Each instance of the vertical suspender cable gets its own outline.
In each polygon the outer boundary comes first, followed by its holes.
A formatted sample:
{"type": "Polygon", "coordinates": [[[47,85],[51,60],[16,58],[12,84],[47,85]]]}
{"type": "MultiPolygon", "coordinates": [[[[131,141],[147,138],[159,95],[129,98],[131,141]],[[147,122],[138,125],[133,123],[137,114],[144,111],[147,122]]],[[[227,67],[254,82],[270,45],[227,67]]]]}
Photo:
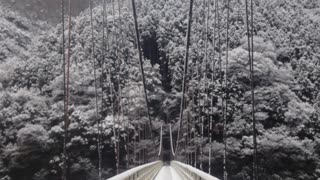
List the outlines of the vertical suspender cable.
{"type": "Polygon", "coordinates": [[[65,65],[66,67],[65,54],[65,21],[64,17],[65,19],[64,10],[64,0],[61,0],[61,4],[62,18],[62,45],[61,49],[62,57],[63,67],[62,65],[63,71],[63,80],[64,96],[64,108],[65,110],[66,102],[66,95],[65,97],[66,91],[66,70],[65,65]]]}
{"type": "Polygon", "coordinates": [[[254,54],[253,50],[254,46],[253,39],[254,34],[253,27],[254,27],[253,20],[254,22],[253,15],[253,0],[251,0],[251,48],[252,46],[251,53],[251,64],[250,62],[251,68],[250,72],[251,76],[251,87],[252,105],[252,112],[253,130],[253,144],[254,148],[253,163],[253,176],[254,180],[258,180],[258,170],[257,153],[257,139],[256,137],[257,133],[256,128],[255,109],[255,103],[254,84],[254,54]]]}
{"type": "Polygon", "coordinates": [[[128,136],[128,135],[124,137],[125,144],[126,158],[126,170],[130,169],[129,168],[129,147],[128,142],[129,144],[128,136]]]}
{"type": "MultiPolygon", "coordinates": [[[[140,111],[139,110],[139,115],[138,130],[138,134],[139,144],[141,144],[142,136],[142,125],[141,121],[142,119],[142,115],[140,111]]],[[[138,156],[139,156],[138,159],[138,163],[139,161],[138,165],[141,165],[142,159],[142,153],[141,149],[139,149],[138,156]]]]}
{"type": "Polygon", "coordinates": [[[66,81],[66,112],[65,110],[66,116],[66,123],[68,129],[69,121],[69,116],[68,111],[69,111],[68,107],[69,103],[69,93],[70,75],[70,66],[71,50],[71,0],[69,0],[69,14],[68,37],[68,55],[67,64],[66,81]]]}
{"type": "Polygon", "coordinates": [[[113,23],[112,21],[113,27],[113,35],[116,40],[115,40],[117,43],[117,36],[115,34],[115,5],[114,0],[112,0],[112,9],[113,23]]]}
{"type": "MultiPolygon", "coordinates": [[[[132,156],[130,152],[134,152],[132,150],[132,146],[131,148],[130,143],[133,147],[133,137],[131,137],[131,142],[130,139],[130,134],[129,134],[125,137],[127,137],[127,141],[128,143],[127,147],[128,147],[127,151],[128,155],[128,164],[127,168],[129,168],[131,160],[132,160],[133,156],[133,153],[132,156]]],[[[132,105],[131,106],[132,102],[132,100],[128,95],[127,111],[127,117],[128,119],[127,124],[128,128],[130,124],[129,122],[132,121],[132,113],[130,112],[130,108],[132,105]]]]}
{"type": "Polygon", "coordinates": [[[200,145],[201,151],[201,158],[200,163],[201,161],[200,168],[202,171],[203,169],[203,158],[204,150],[203,146],[204,142],[204,120],[206,116],[206,112],[205,108],[207,93],[206,85],[207,85],[206,81],[207,71],[207,53],[208,35],[208,19],[209,11],[207,15],[206,12],[206,1],[204,0],[203,3],[203,8],[205,15],[204,13],[205,27],[205,56],[204,61],[206,61],[202,64],[204,64],[204,79],[203,84],[204,90],[203,107],[202,106],[204,115],[202,116],[201,117],[201,147],[200,145]]]}
{"type": "MultiPolygon", "coordinates": [[[[221,42],[221,37],[220,32],[221,28],[220,21],[220,14],[219,0],[216,1],[217,15],[217,27],[218,45],[218,50],[219,56],[218,54],[219,64],[219,77],[220,83],[221,95],[220,93],[221,99],[221,109],[222,107],[221,114],[221,118],[223,121],[224,113],[224,108],[223,110],[224,104],[224,100],[222,91],[223,89],[223,84],[222,67],[222,59],[221,42]]],[[[224,174],[226,174],[225,171],[226,170],[225,165],[225,160],[223,160],[223,164],[224,174]]],[[[225,159],[225,153],[223,156],[223,159],[225,159]]],[[[224,142],[224,139],[223,140],[224,142]]]]}
{"type": "Polygon", "coordinates": [[[189,51],[190,41],[190,36],[192,21],[192,16],[193,0],[190,0],[189,12],[188,19],[188,23],[186,41],[186,50],[185,55],[184,68],[182,92],[181,102],[180,109],[180,121],[179,126],[178,133],[176,141],[175,153],[175,155],[178,149],[178,144],[180,136],[182,123],[184,106],[185,96],[186,82],[188,66],[189,51]]]}
{"type": "Polygon", "coordinates": [[[136,36],[137,45],[139,56],[140,69],[142,76],[142,80],[144,92],[145,102],[146,100],[147,111],[147,115],[149,120],[150,132],[151,138],[153,142],[153,145],[155,145],[155,143],[153,137],[153,130],[151,118],[150,111],[149,103],[146,86],[144,70],[143,66],[143,62],[141,49],[140,40],[140,36],[138,26],[137,17],[136,13],[135,0],[132,0],[132,5],[134,21],[135,26],[136,36]]]}
{"type": "MultiPolygon", "coordinates": [[[[113,88],[114,90],[113,85],[111,81],[111,76],[108,78],[110,78],[110,86],[109,84],[111,96],[112,105],[111,109],[112,107],[112,111],[113,125],[113,135],[115,139],[114,142],[115,160],[116,162],[116,171],[117,175],[119,173],[118,160],[117,144],[117,138],[116,140],[117,135],[115,126],[116,122],[115,120],[114,103],[113,90],[113,88]]],[[[111,71],[110,74],[111,75],[111,71]]]]}
{"type": "MultiPolygon", "coordinates": [[[[207,5],[206,23],[206,30],[205,35],[206,33],[205,40],[205,63],[204,82],[205,93],[204,108],[204,110],[206,106],[206,102],[208,101],[208,94],[209,96],[208,87],[209,83],[207,81],[208,63],[208,43],[209,29],[210,11],[211,0],[208,0],[207,5]]],[[[211,161],[211,149],[209,145],[209,168],[208,172],[210,171],[211,161]]],[[[210,127],[210,122],[208,122],[208,112],[209,112],[207,108],[204,112],[205,113],[207,118],[207,121],[209,124],[210,127]]],[[[210,135],[210,128],[209,128],[208,135],[210,135]]],[[[211,142],[210,143],[211,145],[211,142]]]]}
{"type": "Polygon", "coordinates": [[[134,125],[134,131],[133,142],[134,140],[133,145],[133,164],[136,165],[135,161],[136,159],[136,143],[137,139],[136,132],[137,126],[134,125]]]}
{"type": "MultiPolygon", "coordinates": [[[[195,106],[194,108],[195,101],[194,92],[191,93],[193,93],[192,96],[192,112],[194,115],[195,111],[195,106]]],[[[191,154],[193,161],[192,165],[195,167],[196,167],[196,154],[197,153],[193,152],[191,154]],[[194,154],[194,158],[193,156],[194,154]]],[[[191,130],[191,138],[195,139],[195,131],[191,130]]],[[[194,121],[194,117],[193,119],[192,123],[192,127],[195,127],[194,121]]],[[[196,146],[195,141],[193,141],[192,146],[196,146]]]]}
{"type": "MultiPolygon", "coordinates": [[[[115,139],[114,142],[115,159],[116,163],[116,174],[119,174],[119,160],[118,156],[119,152],[117,151],[118,147],[117,130],[115,127],[116,123],[115,114],[114,90],[115,88],[112,82],[111,77],[111,70],[110,68],[109,77],[110,89],[112,105],[112,109],[113,127],[113,135],[115,139]]],[[[113,26],[113,35],[117,42],[117,37],[114,33],[115,29],[115,13],[114,4],[114,0],[112,0],[112,6],[113,26]]]]}
{"type": "MultiPolygon", "coordinates": [[[[210,106],[211,104],[211,109],[210,114],[211,112],[209,123],[209,134],[208,132],[209,138],[209,167],[208,172],[211,176],[211,166],[212,162],[211,158],[212,154],[212,132],[213,114],[213,97],[211,97],[211,101],[210,106]]],[[[215,37],[216,19],[216,5],[215,1],[213,1],[214,7],[214,14],[213,37],[213,48],[212,65],[212,73],[211,80],[213,84],[214,76],[214,70],[215,46],[215,37]]],[[[208,10],[209,12],[209,7],[208,10]]],[[[209,114],[209,111],[208,112],[209,114]]]]}
{"type": "MultiPolygon", "coordinates": [[[[219,10],[220,12],[219,5],[219,0],[216,1],[217,15],[217,29],[218,43],[219,61],[219,75],[221,87],[221,92],[222,90],[222,60],[221,43],[221,37],[220,32],[221,28],[220,21],[220,14],[219,10]]],[[[221,99],[223,100],[223,98],[221,94],[221,99]]],[[[220,102],[222,102],[222,108],[223,106],[223,101],[220,102]]],[[[223,116],[223,115],[222,113],[222,118],[223,116]]],[[[223,113],[223,111],[221,112],[223,113]]]]}
{"type": "MultiPolygon", "coordinates": [[[[103,0],[103,18],[102,43],[102,52],[101,71],[101,77],[100,81],[101,91],[101,114],[102,118],[104,118],[106,114],[105,113],[104,94],[105,88],[104,84],[105,82],[105,78],[107,78],[107,74],[105,66],[105,61],[106,51],[105,53],[107,46],[105,40],[106,39],[105,32],[105,28],[107,27],[106,18],[106,0],[103,0]]],[[[100,140],[99,138],[100,144],[103,140],[102,133],[102,126],[100,122],[100,140]]],[[[100,153],[99,157],[101,157],[100,160],[99,165],[102,164],[102,148],[101,150],[97,152],[100,153]]],[[[108,28],[107,30],[107,39],[108,37],[108,28]]],[[[102,178],[102,175],[101,176],[102,178]]],[[[100,179],[100,176],[99,177],[100,179]]]]}
{"type": "Polygon", "coordinates": [[[95,105],[96,115],[98,134],[98,141],[97,145],[98,153],[98,168],[99,180],[103,179],[102,178],[101,157],[102,159],[101,154],[101,127],[100,129],[101,123],[99,115],[98,99],[98,95],[97,88],[98,90],[97,84],[96,65],[95,52],[94,33],[93,28],[93,23],[92,0],[89,0],[90,17],[91,33],[91,52],[91,56],[93,63],[94,77],[95,95],[95,105]]]}
{"type": "MultiPolygon", "coordinates": [[[[119,37],[121,37],[121,12],[120,1],[122,0],[118,0],[118,23],[119,23],[118,27],[119,33],[119,37]]],[[[124,138],[126,154],[126,166],[127,170],[129,166],[129,160],[128,147],[128,143],[127,138],[124,138]]],[[[122,119],[124,123],[124,108],[122,103],[120,101],[121,110],[122,114],[122,119]]],[[[119,60],[119,72],[120,70],[121,63],[119,60]]],[[[119,51],[117,48],[117,55],[119,58],[119,51]]],[[[122,41],[119,43],[121,43],[123,42],[123,39],[120,38],[118,39],[122,41]]],[[[120,84],[120,73],[119,75],[119,86],[120,84]]],[[[120,92],[119,92],[120,94],[122,93],[120,92]]]]}
{"type": "MultiPolygon", "coordinates": [[[[199,81],[198,82],[198,87],[194,88],[195,94],[196,92],[196,97],[194,97],[194,101],[192,102],[197,105],[195,109],[194,107],[194,113],[198,115],[196,117],[194,120],[194,127],[200,120],[201,115],[200,104],[200,90],[201,78],[201,74],[200,76],[201,69],[199,63],[200,65],[200,54],[199,56],[198,54],[195,62],[194,67],[196,73],[195,74],[195,80],[199,81]],[[197,104],[196,102],[197,100],[197,104]]],[[[198,142],[198,138],[197,140],[194,145],[195,145],[195,167],[197,167],[198,154],[197,153],[199,143],[198,142]]],[[[200,18],[195,18],[195,24],[198,24],[198,22],[200,18]]],[[[196,49],[198,50],[200,46],[198,42],[196,45],[196,49]]],[[[203,37],[203,33],[201,33],[201,38],[200,36],[198,40],[199,40],[203,37]]],[[[194,139],[196,136],[196,134],[193,135],[195,136],[194,139]]],[[[199,55],[199,52],[198,53],[199,55]]],[[[200,132],[199,133],[200,135],[200,132]]]]}
{"type": "MultiPolygon", "coordinates": [[[[123,95],[122,94],[122,89],[120,85],[120,82],[119,85],[119,96],[120,100],[119,101],[120,105],[121,119],[122,119],[121,123],[124,127],[125,125],[124,112],[125,114],[124,109],[125,109],[124,106],[122,99],[123,95]]],[[[126,137],[123,137],[125,152],[127,152],[127,147],[126,137]]],[[[126,153],[125,157],[126,161],[127,162],[128,162],[128,156],[127,156],[128,154],[126,153]]],[[[120,136],[120,132],[118,135],[119,140],[121,138],[120,136]]],[[[128,168],[127,164],[126,162],[126,168],[128,168]]],[[[119,123],[120,125],[120,120],[119,123]]],[[[120,146],[119,147],[120,149],[120,146]]]]}
{"type": "Polygon", "coordinates": [[[187,129],[186,144],[186,150],[187,150],[186,154],[187,158],[187,164],[190,165],[190,155],[189,151],[190,147],[190,139],[191,141],[190,134],[190,112],[188,112],[187,117],[187,129]]]}
{"type": "MultiPolygon", "coordinates": [[[[203,170],[203,150],[204,134],[204,116],[201,116],[201,136],[200,151],[200,170],[203,170]]],[[[204,107],[203,110],[204,112],[204,107]]]]}
{"type": "Polygon", "coordinates": [[[117,138],[117,166],[119,169],[120,163],[120,141],[121,143],[120,134],[120,116],[122,108],[121,104],[121,100],[122,96],[121,91],[122,91],[120,82],[120,78],[118,75],[118,83],[119,81],[118,86],[118,115],[117,119],[118,129],[116,140],[117,138]]]}
{"type": "MultiPolygon", "coordinates": [[[[206,83],[201,81],[203,81],[202,76],[202,67],[204,71],[205,71],[205,68],[203,68],[204,61],[203,58],[200,64],[199,73],[199,116],[201,119],[201,139],[199,145],[200,143],[200,170],[203,170],[203,146],[204,136],[203,138],[204,132],[204,115],[201,113],[204,113],[204,98],[202,97],[202,93],[201,84],[205,84],[206,83]]],[[[205,0],[203,0],[203,9],[204,13],[203,18],[203,27],[205,28],[206,23],[205,22],[206,18],[205,17],[205,0]]],[[[202,28],[201,39],[203,41],[205,41],[205,37],[206,37],[204,32],[202,28]]],[[[205,76],[204,74],[203,76],[205,76]]]]}
{"type": "MultiPolygon", "coordinates": [[[[194,114],[194,88],[192,88],[191,93],[192,93],[191,102],[191,111],[192,112],[188,113],[188,127],[189,131],[188,129],[189,137],[189,150],[190,148],[189,157],[189,165],[193,166],[194,162],[193,164],[193,157],[194,151],[193,153],[192,148],[193,144],[191,140],[193,139],[192,134],[193,130],[192,126],[193,128],[193,117],[192,115],[190,120],[190,113],[193,114],[194,114]]],[[[193,78],[193,69],[191,69],[191,71],[190,82],[193,78]]]]}
{"type": "Polygon", "coordinates": [[[64,5],[64,0],[61,0],[61,4],[62,26],[62,49],[61,49],[63,65],[63,83],[64,97],[63,101],[64,101],[63,105],[64,111],[64,135],[63,152],[64,156],[63,161],[63,169],[62,178],[63,180],[67,180],[67,154],[66,150],[67,136],[67,120],[65,111],[66,107],[66,70],[65,51],[65,28],[64,5]]]}
{"type": "Polygon", "coordinates": [[[169,130],[170,140],[171,152],[174,157],[175,155],[174,146],[173,145],[173,141],[172,132],[171,123],[169,123],[169,130]]]}
{"type": "MultiPolygon", "coordinates": [[[[117,27],[118,33],[116,37],[116,55],[118,66],[118,68],[117,66],[119,72],[120,72],[121,62],[121,58],[118,57],[120,57],[119,54],[121,42],[118,41],[122,41],[121,34],[121,14],[120,1],[122,0],[118,0],[118,28],[117,27]]],[[[120,73],[118,73],[118,80],[119,86],[121,86],[120,79],[120,73]]],[[[120,102],[120,100],[118,105],[119,109],[121,107],[120,102]]],[[[119,91],[118,93],[120,93],[119,91]]]]}
{"type": "MultiPolygon", "coordinates": [[[[120,27],[122,22],[121,21],[121,12],[120,1],[122,0],[118,0],[118,23],[119,23],[118,27],[119,31],[119,35],[121,35],[121,31],[122,31],[120,27]]],[[[122,43],[122,39],[120,39],[121,41],[122,43]]]]}
{"type": "Polygon", "coordinates": [[[224,180],[226,180],[228,179],[227,168],[227,124],[228,106],[228,98],[229,94],[228,89],[228,65],[229,47],[229,22],[230,4],[230,0],[227,0],[227,30],[226,54],[225,73],[225,91],[224,116],[224,129],[223,133],[224,141],[224,180]]]}
{"type": "MultiPolygon", "coordinates": [[[[195,123],[196,126],[196,123],[200,122],[201,116],[201,100],[200,102],[201,96],[201,91],[200,87],[201,81],[201,65],[200,61],[197,65],[197,70],[196,77],[198,81],[199,86],[197,90],[198,90],[196,100],[198,101],[197,104],[197,111],[198,109],[197,115],[198,113],[197,121],[195,123]]],[[[195,159],[196,157],[196,161],[198,161],[198,157],[200,153],[201,155],[201,145],[199,148],[199,154],[197,150],[198,149],[199,143],[198,139],[197,138],[196,145],[196,154],[195,159]]],[[[200,160],[199,165],[200,170],[201,168],[201,161],[203,160],[200,160]]],[[[202,127],[200,132],[199,133],[199,137],[202,131],[202,127]]],[[[200,37],[199,39],[201,39],[200,37]]],[[[197,167],[196,165],[195,167],[197,167]]],[[[197,48],[198,50],[198,47],[197,48]]]]}
{"type": "MultiPolygon", "coordinates": [[[[69,103],[69,84],[70,79],[69,77],[70,71],[70,67],[71,47],[71,0],[69,0],[69,12],[68,38],[68,52],[67,63],[64,62],[64,101],[65,99],[64,106],[64,130],[65,128],[64,135],[64,165],[63,176],[64,180],[67,180],[68,178],[68,157],[66,143],[67,145],[68,136],[69,116],[68,111],[69,111],[68,107],[69,103]],[[65,66],[66,65],[68,66],[66,67],[65,66]],[[66,69],[67,68],[67,70],[65,70],[66,69]]],[[[63,15],[64,17],[64,12],[63,15]]],[[[63,37],[64,39],[64,34],[63,37]]]]}
{"type": "MultiPolygon", "coordinates": [[[[214,82],[215,78],[215,63],[216,45],[216,40],[217,22],[217,10],[218,12],[217,3],[218,5],[217,0],[214,0],[214,24],[213,41],[213,49],[212,66],[212,83],[214,82]]],[[[212,128],[213,122],[213,108],[214,98],[212,94],[211,101],[211,112],[210,127],[210,150],[209,155],[210,153],[210,160],[209,173],[211,176],[211,166],[212,146],[212,136],[213,126],[212,128]]]]}
{"type": "Polygon", "coordinates": [[[214,25],[213,40],[213,50],[212,65],[211,64],[212,74],[211,81],[213,82],[215,79],[215,70],[214,72],[215,66],[215,58],[216,42],[216,36],[217,20],[217,3],[216,1],[218,0],[214,0],[214,25]]]}
{"type": "MultiPolygon", "coordinates": [[[[143,164],[147,163],[146,162],[146,145],[144,142],[143,155],[143,164]]],[[[146,140],[146,124],[147,123],[143,124],[143,139],[146,140]]]]}
{"type": "Polygon", "coordinates": [[[163,129],[163,124],[161,124],[160,133],[160,142],[159,147],[158,156],[160,156],[162,151],[162,135],[163,131],[162,133],[163,129]]]}
{"type": "MultiPolygon", "coordinates": [[[[220,17],[219,0],[217,0],[216,2],[216,6],[217,14],[216,12],[217,18],[217,29],[218,43],[219,61],[219,70],[221,94],[221,105],[222,109],[221,118],[223,119],[225,113],[223,107],[224,109],[224,100],[222,91],[223,89],[223,84],[222,67],[222,58],[221,43],[221,39],[220,32],[221,28],[220,17]]],[[[226,158],[226,148],[224,149],[223,160],[223,164],[224,180],[228,179],[227,178],[226,158]]],[[[226,142],[225,140],[225,136],[224,135],[225,129],[223,129],[223,141],[226,142]]],[[[226,147],[226,145],[224,142],[224,146],[226,147]]]]}
{"type": "Polygon", "coordinates": [[[250,71],[250,78],[251,94],[252,112],[253,132],[253,164],[252,175],[252,179],[256,180],[258,179],[257,172],[257,153],[256,132],[256,128],[255,113],[255,109],[254,90],[254,86],[253,61],[253,4],[251,0],[251,33],[250,30],[249,13],[248,0],[246,0],[246,12],[247,30],[248,48],[248,52],[250,71]]]}
{"type": "Polygon", "coordinates": [[[137,122],[135,132],[136,132],[135,137],[135,142],[134,146],[135,144],[134,155],[135,153],[136,166],[140,165],[140,149],[136,147],[139,145],[138,142],[140,143],[140,111],[138,110],[137,122]]]}
{"type": "Polygon", "coordinates": [[[101,113],[102,119],[104,116],[104,81],[105,71],[104,67],[105,59],[105,19],[106,3],[105,1],[107,0],[103,0],[102,9],[103,7],[102,16],[102,45],[101,49],[102,53],[102,58],[100,63],[101,71],[100,83],[101,93],[101,113]]]}
{"type": "MultiPolygon", "coordinates": [[[[106,76],[105,61],[106,52],[105,52],[107,47],[106,45],[105,38],[106,40],[105,29],[107,27],[106,18],[106,0],[103,0],[103,18],[102,41],[102,54],[101,69],[102,73],[101,78],[101,93],[102,91],[101,98],[101,113],[103,118],[105,116],[104,95],[104,89],[105,91],[104,85],[106,76]]],[[[107,39],[108,37],[108,29],[107,31],[107,39]]]]}

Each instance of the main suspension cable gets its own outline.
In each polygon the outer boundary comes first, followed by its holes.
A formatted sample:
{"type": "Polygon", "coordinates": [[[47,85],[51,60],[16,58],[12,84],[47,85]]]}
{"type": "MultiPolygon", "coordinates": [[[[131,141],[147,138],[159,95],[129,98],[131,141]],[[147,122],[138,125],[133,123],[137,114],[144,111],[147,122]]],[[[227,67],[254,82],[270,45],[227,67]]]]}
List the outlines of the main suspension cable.
{"type": "Polygon", "coordinates": [[[155,145],[155,142],[153,138],[153,129],[151,117],[150,112],[149,102],[148,98],[145,76],[143,65],[142,53],[141,51],[140,36],[138,26],[136,10],[135,4],[135,0],[132,0],[132,6],[134,21],[136,34],[136,38],[138,51],[139,57],[140,69],[142,76],[142,80],[144,92],[145,102],[146,100],[147,111],[148,121],[149,119],[150,132],[151,138],[153,142],[153,145],[155,145]]]}
{"type": "Polygon", "coordinates": [[[190,41],[190,37],[192,21],[192,16],[193,0],[190,0],[189,8],[188,23],[186,39],[186,48],[184,66],[183,80],[182,89],[182,94],[180,108],[180,120],[176,142],[175,153],[173,154],[176,154],[177,150],[178,150],[180,134],[182,124],[184,107],[185,95],[186,87],[186,83],[188,67],[189,51],[190,41]]]}

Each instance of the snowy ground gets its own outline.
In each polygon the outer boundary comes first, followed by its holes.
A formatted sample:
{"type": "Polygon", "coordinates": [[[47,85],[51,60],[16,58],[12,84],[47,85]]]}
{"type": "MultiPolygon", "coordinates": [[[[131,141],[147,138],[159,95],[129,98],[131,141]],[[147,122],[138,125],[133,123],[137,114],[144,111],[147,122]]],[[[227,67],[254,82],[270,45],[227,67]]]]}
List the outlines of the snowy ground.
{"type": "Polygon", "coordinates": [[[180,176],[179,175],[175,169],[170,166],[163,166],[156,177],[155,180],[182,180],[180,176]]]}

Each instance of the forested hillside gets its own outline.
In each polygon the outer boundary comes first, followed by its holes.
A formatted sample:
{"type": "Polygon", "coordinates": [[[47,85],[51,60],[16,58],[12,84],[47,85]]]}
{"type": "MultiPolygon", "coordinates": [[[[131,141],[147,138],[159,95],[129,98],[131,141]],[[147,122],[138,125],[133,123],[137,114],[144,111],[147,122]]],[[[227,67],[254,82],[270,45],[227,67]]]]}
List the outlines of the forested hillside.
{"type": "MultiPolygon", "coordinates": [[[[55,1],[49,0],[5,0],[0,2],[0,5],[6,8],[13,10],[17,12],[22,16],[29,18],[29,20],[34,21],[42,20],[52,24],[57,24],[60,20],[61,22],[61,17],[59,16],[61,12],[61,1],[59,0],[53,0],[55,1]]],[[[72,2],[71,0],[72,6],[72,15],[77,16],[81,11],[85,10],[88,6],[89,2],[85,0],[73,0],[72,2]]],[[[68,8],[68,1],[64,0],[66,11],[68,8]]],[[[94,2],[98,2],[100,1],[96,1],[94,2]]]]}
{"type": "MultiPolygon", "coordinates": [[[[258,170],[260,179],[273,180],[314,180],[320,178],[320,2],[316,0],[254,0],[254,70],[255,98],[258,139],[258,170]]],[[[103,6],[97,5],[93,10],[94,58],[91,57],[92,49],[89,9],[84,11],[71,21],[70,115],[68,150],[71,179],[97,179],[98,173],[97,134],[97,122],[95,111],[94,60],[97,64],[98,88],[98,105],[103,127],[102,157],[103,177],[108,178],[116,173],[116,160],[115,147],[116,141],[120,141],[120,171],[146,161],[154,149],[148,134],[146,110],[142,87],[142,77],[140,73],[131,5],[126,1],[121,1],[119,10],[117,2],[107,4],[105,33],[106,45],[103,44],[103,6]],[[119,139],[114,136],[115,131],[119,133],[119,139]],[[142,157],[145,152],[146,159],[142,157]]],[[[64,132],[63,109],[63,86],[62,33],[68,34],[67,26],[63,31],[61,23],[55,27],[23,18],[16,13],[7,10],[0,17],[0,180],[59,180],[62,175],[63,140],[64,132]]],[[[226,6],[224,1],[219,0],[219,13],[216,18],[212,0],[210,6],[208,28],[208,60],[206,65],[205,51],[206,9],[202,1],[195,1],[191,34],[190,61],[188,74],[186,108],[184,113],[183,134],[189,137],[186,130],[192,126],[191,146],[184,147],[179,154],[179,160],[186,162],[187,153],[197,152],[197,167],[202,162],[204,171],[208,171],[209,158],[208,154],[210,146],[208,129],[210,117],[214,128],[212,148],[212,174],[219,178],[223,178],[222,97],[227,88],[229,93],[227,115],[228,174],[230,179],[250,179],[252,172],[252,131],[250,82],[246,33],[246,18],[244,1],[231,0],[229,70],[228,87],[221,79],[224,74],[226,47],[226,6]],[[201,141],[201,119],[204,118],[204,142],[201,141]],[[204,158],[199,156],[200,148],[204,148],[204,158]],[[219,19],[219,28],[214,28],[216,23],[215,19],[219,19]]],[[[155,137],[159,138],[160,123],[173,123],[173,135],[177,135],[179,117],[187,24],[188,2],[180,0],[145,0],[136,2],[143,53],[148,93],[155,137]]]]}

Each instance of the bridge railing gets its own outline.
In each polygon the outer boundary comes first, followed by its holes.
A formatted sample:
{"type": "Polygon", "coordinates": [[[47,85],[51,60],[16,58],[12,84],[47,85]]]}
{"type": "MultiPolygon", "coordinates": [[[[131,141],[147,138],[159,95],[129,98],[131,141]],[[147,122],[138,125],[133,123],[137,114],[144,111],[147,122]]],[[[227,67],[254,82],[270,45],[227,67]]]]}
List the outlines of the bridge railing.
{"type": "Polygon", "coordinates": [[[118,175],[108,179],[109,180],[141,180],[154,179],[157,174],[163,165],[163,162],[161,161],[157,161],[155,162],[154,162],[143,165],[133,168],[118,175]]]}
{"type": "Polygon", "coordinates": [[[176,161],[171,161],[171,165],[179,174],[182,178],[184,180],[220,180],[204,172],[189,165],[176,161]]]}

